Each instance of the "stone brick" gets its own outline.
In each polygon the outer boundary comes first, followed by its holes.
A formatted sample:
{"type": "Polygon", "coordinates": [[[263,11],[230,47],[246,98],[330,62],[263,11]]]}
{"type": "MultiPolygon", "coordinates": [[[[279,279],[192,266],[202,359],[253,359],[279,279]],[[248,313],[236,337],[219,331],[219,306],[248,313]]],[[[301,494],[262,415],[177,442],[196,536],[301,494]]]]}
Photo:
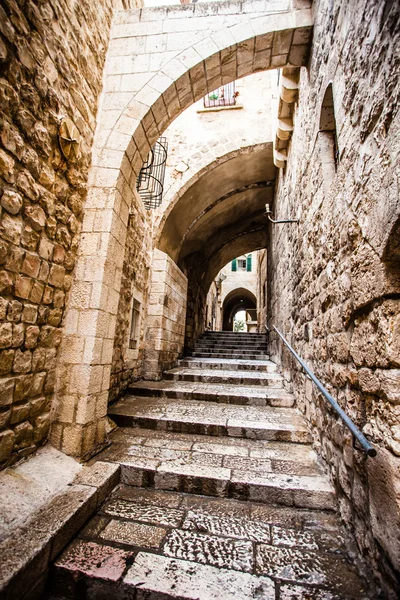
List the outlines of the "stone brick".
{"type": "Polygon", "coordinates": [[[29,295],[29,300],[34,303],[39,304],[41,301],[43,296],[44,290],[44,284],[37,281],[36,280],[33,284],[31,291],[29,295]]]}
{"type": "Polygon", "coordinates": [[[22,232],[21,241],[21,245],[29,250],[34,251],[38,244],[40,238],[37,232],[29,225],[26,223],[22,232]]]}
{"type": "Polygon", "coordinates": [[[11,214],[13,215],[17,215],[21,209],[23,205],[22,197],[19,193],[9,189],[5,189],[3,193],[1,200],[1,206],[11,214]]]}
{"type": "Polygon", "coordinates": [[[10,430],[7,430],[0,432],[0,462],[4,462],[8,459],[10,454],[13,447],[15,436],[14,432],[10,430]]]}
{"type": "Polygon", "coordinates": [[[10,323],[4,323],[0,324],[0,348],[7,348],[11,346],[12,340],[12,324],[10,323]]]}
{"type": "Polygon", "coordinates": [[[34,397],[35,396],[42,394],[43,390],[44,383],[46,378],[46,372],[38,372],[40,373],[35,373],[32,378],[32,380],[30,388],[30,396],[34,397]]]}
{"type": "Polygon", "coordinates": [[[11,405],[13,400],[13,396],[15,381],[13,378],[0,378],[0,407],[3,407],[11,405]]]}
{"type": "Polygon", "coordinates": [[[9,248],[9,244],[5,241],[4,240],[0,240],[0,265],[6,264],[5,263],[7,258],[9,248]]]}
{"type": "Polygon", "coordinates": [[[25,208],[25,216],[28,223],[36,232],[40,232],[45,227],[46,223],[46,216],[42,208],[38,206],[29,206],[25,208]]]}
{"type": "Polygon", "coordinates": [[[17,323],[19,324],[13,324],[13,326],[12,347],[15,348],[22,346],[24,344],[25,332],[25,325],[21,323],[17,323]]]}
{"type": "Polygon", "coordinates": [[[52,285],[59,288],[62,288],[64,283],[65,271],[64,267],[62,267],[58,265],[52,265],[50,271],[48,282],[52,285]]]}
{"type": "Polygon", "coordinates": [[[7,154],[0,148],[0,174],[3,179],[10,183],[14,183],[14,169],[15,163],[14,159],[7,154]]]}
{"type": "Polygon", "coordinates": [[[39,247],[39,255],[44,259],[48,261],[50,261],[52,258],[54,248],[54,244],[45,237],[41,237],[39,247]]]}
{"type": "Polygon", "coordinates": [[[13,246],[10,249],[5,265],[7,270],[17,273],[19,273],[21,269],[23,259],[25,254],[24,250],[18,247],[13,246]]]}
{"type": "Polygon", "coordinates": [[[31,445],[33,440],[33,432],[34,430],[32,425],[28,422],[24,422],[15,426],[13,430],[15,435],[15,444],[18,449],[24,448],[31,445]]]}
{"type": "Polygon", "coordinates": [[[4,351],[0,351],[0,375],[8,374],[12,370],[12,366],[14,358],[14,350],[2,350],[4,351]]]}
{"type": "Polygon", "coordinates": [[[39,327],[37,326],[31,325],[33,326],[27,326],[26,328],[25,339],[25,347],[29,349],[35,348],[37,345],[37,343],[40,331],[39,327]]]}
{"type": "Polygon", "coordinates": [[[10,294],[12,289],[13,284],[13,280],[11,274],[6,271],[0,271],[0,293],[5,294],[10,294]]]}
{"type": "Polygon", "coordinates": [[[27,299],[31,297],[31,293],[34,283],[33,279],[27,277],[21,276],[17,276],[15,282],[14,288],[16,296],[20,298],[27,299]]]}
{"type": "Polygon", "coordinates": [[[15,384],[14,399],[16,403],[28,397],[30,393],[30,389],[32,381],[32,375],[22,375],[15,378],[15,384]]]}
{"type": "Polygon", "coordinates": [[[31,369],[32,359],[32,355],[30,351],[24,352],[18,349],[15,351],[15,355],[13,363],[13,371],[16,373],[28,373],[31,369]]]}
{"type": "Polygon", "coordinates": [[[8,215],[7,213],[3,213],[1,220],[0,227],[0,235],[6,240],[11,242],[15,244],[19,244],[21,236],[22,228],[22,221],[16,217],[8,215]]]}
{"type": "Polygon", "coordinates": [[[16,323],[20,321],[21,319],[22,312],[23,308],[23,304],[17,300],[13,300],[8,303],[7,315],[7,319],[8,321],[16,323]]]}
{"type": "Polygon", "coordinates": [[[36,254],[30,253],[26,253],[25,256],[21,271],[25,274],[33,278],[36,278],[39,272],[40,264],[40,258],[36,254]]]}
{"type": "Polygon", "coordinates": [[[28,418],[30,410],[29,404],[17,405],[14,404],[12,408],[10,420],[10,424],[13,425],[20,423],[24,421],[28,418]]]}
{"type": "Polygon", "coordinates": [[[23,307],[22,315],[21,320],[25,323],[29,323],[33,324],[36,322],[38,309],[37,306],[25,303],[23,307]]]}

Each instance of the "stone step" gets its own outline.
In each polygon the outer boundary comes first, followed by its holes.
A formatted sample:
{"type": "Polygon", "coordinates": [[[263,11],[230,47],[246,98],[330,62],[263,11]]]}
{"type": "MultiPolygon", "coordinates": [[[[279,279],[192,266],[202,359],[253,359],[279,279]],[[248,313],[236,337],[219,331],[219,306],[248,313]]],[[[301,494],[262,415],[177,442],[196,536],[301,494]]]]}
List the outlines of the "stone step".
{"type": "Polygon", "coordinates": [[[329,510],[335,510],[335,498],[334,491],[309,445],[292,443],[231,438],[220,438],[163,432],[152,430],[128,428],[121,428],[112,433],[111,438],[114,443],[100,454],[101,460],[120,463],[121,467],[121,481],[128,485],[197,494],[232,498],[306,508],[329,510]]]}
{"type": "Polygon", "coordinates": [[[234,353],[216,352],[201,352],[193,351],[188,353],[188,356],[196,358],[227,358],[239,360],[243,359],[254,360],[269,360],[269,355],[260,353],[248,354],[244,354],[241,352],[234,353]]]}
{"type": "Polygon", "coordinates": [[[239,342],[243,340],[255,341],[266,342],[268,337],[264,334],[256,333],[236,333],[225,331],[224,333],[220,332],[212,333],[205,333],[197,339],[202,340],[235,340],[239,342]]]}
{"type": "Polygon", "coordinates": [[[238,352],[242,352],[245,354],[253,354],[256,352],[265,352],[268,347],[265,345],[260,345],[260,347],[249,347],[245,344],[241,345],[237,344],[230,344],[226,345],[222,344],[218,344],[207,346],[198,346],[196,343],[195,350],[196,351],[198,350],[202,352],[204,351],[211,352],[225,352],[226,354],[238,352]]]}
{"type": "Polygon", "coordinates": [[[334,513],[281,507],[270,507],[256,503],[137,488],[122,485],[114,490],[96,515],[57,559],[50,575],[52,600],[75,598],[118,600],[129,598],[140,600],[253,600],[257,598],[265,600],[314,599],[356,600],[376,598],[374,587],[359,575],[353,556],[348,550],[348,537],[334,513]]]}
{"type": "Polygon", "coordinates": [[[253,371],[245,371],[239,370],[235,371],[220,369],[221,370],[211,369],[200,369],[178,367],[165,372],[162,377],[166,380],[213,383],[221,383],[237,385],[260,385],[278,388],[282,388],[283,377],[277,373],[273,373],[253,371]]]}
{"type": "Polygon", "coordinates": [[[86,591],[85,598],[116,600],[123,598],[193,600],[244,600],[307,599],[365,600],[376,597],[374,587],[359,575],[354,559],[348,550],[348,538],[337,517],[331,513],[281,507],[269,507],[256,503],[238,501],[121,486],[113,492],[97,514],[56,561],[51,578],[51,600],[70,598],[82,598],[82,590],[86,591]]]}
{"type": "Polygon", "coordinates": [[[126,396],[109,407],[108,414],[119,427],[137,427],[182,433],[196,434],[212,436],[225,436],[261,440],[267,440],[303,443],[310,443],[311,439],[306,422],[296,409],[264,407],[234,406],[209,402],[143,397],[126,396]]]}
{"type": "Polygon", "coordinates": [[[214,383],[212,384],[181,381],[177,382],[171,381],[144,381],[142,380],[129,385],[129,392],[136,396],[141,396],[209,401],[228,404],[283,407],[293,407],[295,402],[295,396],[283,389],[266,386],[240,386],[234,387],[229,384],[214,383]]]}
{"type": "Polygon", "coordinates": [[[208,370],[212,369],[230,371],[255,371],[272,373],[277,371],[277,365],[271,361],[267,360],[228,359],[224,358],[207,358],[199,359],[188,357],[179,360],[178,365],[185,368],[204,369],[208,370]]]}
{"type": "Polygon", "coordinates": [[[221,351],[226,352],[230,351],[237,352],[242,352],[244,351],[252,353],[267,353],[267,345],[257,345],[251,346],[246,344],[242,346],[236,345],[225,345],[221,344],[209,345],[205,345],[196,344],[194,351],[221,351]]]}
{"type": "Polygon", "coordinates": [[[211,346],[206,348],[201,348],[195,347],[194,351],[197,352],[219,353],[221,352],[227,354],[235,354],[240,353],[244,355],[257,353],[266,354],[266,348],[251,348],[243,347],[243,348],[235,346],[229,347],[218,345],[215,346],[211,346]]]}
{"type": "Polygon", "coordinates": [[[220,344],[224,345],[241,346],[260,346],[265,347],[267,344],[265,340],[256,340],[246,339],[237,341],[231,338],[221,339],[217,339],[201,338],[196,341],[196,345],[216,345],[220,344]]]}

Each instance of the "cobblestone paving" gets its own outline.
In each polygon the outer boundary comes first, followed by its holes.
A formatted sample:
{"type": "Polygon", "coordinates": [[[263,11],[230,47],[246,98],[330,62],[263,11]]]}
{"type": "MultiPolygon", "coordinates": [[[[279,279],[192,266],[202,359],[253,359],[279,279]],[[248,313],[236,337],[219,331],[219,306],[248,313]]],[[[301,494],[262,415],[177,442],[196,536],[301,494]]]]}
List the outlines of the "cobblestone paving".
{"type": "Polygon", "coordinates": [[[367,582],[361,577],[348,542],[335,515],[336,503],[335,493],[311,445],[311,440],[305,420],[293,406],[295,400],[271,361],[227,360],[223,358],[224,342],[221,349],[217,347],[202,360],[185,359],[161,381],[140,381],[130,386],[130,393],[111,407],[109,413],[119,427],[111,436],[113,444],[100,454],[102,461],[120,464],[121,482],[87,525],[56,562],[53,572],[53,599],[122,600],[292,600],[356,600],[376,598],[367,582]]]}
{"type": "Polygon", "coordinates": [[[141,599],[182,598],[194,600],[245,600],[253,598],[271,600],[356,600],[376,598],[368,582],[360,576],[349,542],[334,513],[266,506],[254,503],[135,488],[120,485],[104,503],[100,510],[55,563],[54,598],[136,598],[141,599]]]}

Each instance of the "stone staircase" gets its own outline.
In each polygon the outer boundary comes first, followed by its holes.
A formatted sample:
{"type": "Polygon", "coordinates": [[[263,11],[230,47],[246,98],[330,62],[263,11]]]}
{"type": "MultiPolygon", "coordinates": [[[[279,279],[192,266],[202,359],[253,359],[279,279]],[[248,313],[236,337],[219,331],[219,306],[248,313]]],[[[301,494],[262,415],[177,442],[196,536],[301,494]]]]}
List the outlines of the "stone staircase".
{"type": "Polygon", "coordinates": [[[307,424],[295,407],[295,399],[267,355],[265,335],[209,332],[200,339],[191,355],[183,359],[158,382],[140,381],[131,385],[128,395],[110,407],[109,414],[119,428],[112,433],[113,444],[100,454],[99,460],[120,464],[120,483],[92,519],[54,564],[52,574],[52,599],[67,598],[161,600],[169,598],[194,600],[301,599],[329,600],[373,598],[370,585],[360,575],[347,539],[338,521],[334,491],[312,448],[307,424]]]}

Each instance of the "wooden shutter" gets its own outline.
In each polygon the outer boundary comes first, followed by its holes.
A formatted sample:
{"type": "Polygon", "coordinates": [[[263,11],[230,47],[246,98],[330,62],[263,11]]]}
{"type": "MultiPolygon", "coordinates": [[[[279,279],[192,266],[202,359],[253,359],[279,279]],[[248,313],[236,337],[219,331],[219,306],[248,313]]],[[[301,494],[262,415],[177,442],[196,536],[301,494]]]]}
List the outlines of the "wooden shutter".
{"type": "Polygon", "coordinates": [[[251,254],[247,256],[247,272],[251,272],[252,270],[252,256],[251,254]]]}

